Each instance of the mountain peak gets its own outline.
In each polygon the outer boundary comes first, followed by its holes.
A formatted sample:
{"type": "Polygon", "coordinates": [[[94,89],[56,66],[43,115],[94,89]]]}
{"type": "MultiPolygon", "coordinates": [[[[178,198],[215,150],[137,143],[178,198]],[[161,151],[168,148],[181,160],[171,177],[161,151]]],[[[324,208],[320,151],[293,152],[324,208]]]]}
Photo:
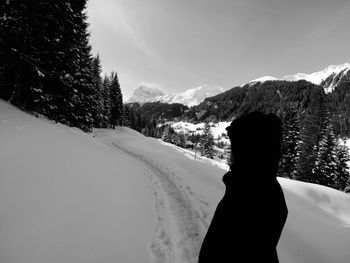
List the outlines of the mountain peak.
{"type": "Polygon", "coordinates": [[[223,88],[219,87],[213,87],[205,85],[204,86],[200,86],[196,88],[190,89],[179,93],[165,94],[158,89],[162,93],[158,94],[154,94],[158,90],[152,88],[150,89],[146,87],[139,87],[135,90],[133,96],[127,102],[138,102],[142,103],[151,102],[157,102],[157,101],[165,103],[180,103],[185,105],[189,107],[197,105],[201,103],[205,98],[213,96],[223,92],[223,88]]]}
{"type": "Polygon", "coordinates": [[[134,90],[133,94],[129,99],[127,102],[129,103],[136,102],[142,102],[153,99],[153,98],[164,95],[164,92],[155,86],[154,85],[150,85],[143,83],[142,83],[134,90]]]}

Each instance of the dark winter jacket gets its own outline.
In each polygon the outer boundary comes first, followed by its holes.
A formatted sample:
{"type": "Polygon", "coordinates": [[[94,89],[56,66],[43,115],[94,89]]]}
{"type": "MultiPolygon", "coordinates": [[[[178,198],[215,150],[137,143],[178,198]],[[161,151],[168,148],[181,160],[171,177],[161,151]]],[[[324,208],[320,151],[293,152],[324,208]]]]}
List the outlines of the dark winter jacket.
{"type": "Polygon", "coordinates": [[[279,263],[276,248],[284,226],[287,216],[287,208],[282,190],[275,176],[267,175],[255,167],[250,172],[245,169],[238,169],[229,172],[222,178],[226,186],[226,191],[224,196],[217,207],[216,211],[201,248],[199,259],[199,263],[220,263],[224,262],[235,263],[279,263]],[[256,178],[271,178],[268,180],[260,180],[256,178]],[[258,174],[252,174],[253,171],[258,174]]]}

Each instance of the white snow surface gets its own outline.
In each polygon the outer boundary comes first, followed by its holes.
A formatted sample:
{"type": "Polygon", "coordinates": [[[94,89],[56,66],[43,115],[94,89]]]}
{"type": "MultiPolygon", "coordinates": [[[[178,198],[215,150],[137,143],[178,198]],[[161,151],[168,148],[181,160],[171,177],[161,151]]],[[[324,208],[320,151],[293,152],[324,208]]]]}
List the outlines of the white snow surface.
{"type": "Polygon", "coordinates": [[[263,83],[267,81],[273,81],[278,80],[280,79],[270,76],[264,76],[250,81],[249,82],[242,85],[240,86],[242,87],[247,84],[248,84],[252,85],[257,83],[259,82],[263,83]]]}
{"type": "MultiPolygon", "coordinates": [[[[171,123],[171,127],[177,132],[183,132],[189,134],[189,133],[198,134],[202,134],[204,129],[205,123],[201,123],[195,124],[187,122],[179,121],[180,122],[175,122],[171,123]]],[[[232,123],[230,122],[221,122],[215,123],[211,122],[210,124],[209,122],[210,128],[210,129],[215,139],[218,139],[223,134],[227,134],[226,128],[232,123]]]]}
{"type": "Polygon", "coordinates": [[[184,91],[185,92],[166,94],[160,94],[156,95],[156,92],[150,92],[151,88],[147,89],[143,89],[137,88],[134,93],[134,95],[127,102],[138,102],[142,103],[151,102],[160,102],[172,104],[173,103],[180,103],[189,107],[197,105],[204,101],[205,98],[213,96],[223,92],[224,90],[223,88],[214,86],[215,87],[207,86],[202,86],[195,88],[184,91]],[[145,91],[145,95],[141,95],[143,91],[145,91]]]}
{"type": "Polygon", "coordinates": [[[343,63],[345,64],[337,65],[331,65],[324,69],[310,74],[300,73],[296,73],[298,74],[284,76],[282,79],[283,80],[291,81],[306,80],[312,83],[319,85],[326,79],[330,76],[334,74],[338,74],[344,71],[346,72],[350,70],[350,64],[348,63],[343,63]]]}
{"type": "MultiPolygon", "coordinates": [[[[180,149],[144,136],[130,129],[119,127],[115,130],[99,129],[90,134],[29,115],[0,100],[0,263],[44,263],[133,262],[171,263],[176,262],[196,262],[201,243],[216,207],[224,192],[224,186],[221,180],[226,171],[202,160],[194,161],[193,156],[180,149]]],[[[331,262],[348,263],[350,256],[350,195],[327,187],[279,178],[286,198],[289,214],[278,248],[280,262],[287,263],[331,262]]],[[[253,194],[247,186],[247,196],[253,194]]],[[[257,196],[255,205],[261,205],[257,196]]]]}

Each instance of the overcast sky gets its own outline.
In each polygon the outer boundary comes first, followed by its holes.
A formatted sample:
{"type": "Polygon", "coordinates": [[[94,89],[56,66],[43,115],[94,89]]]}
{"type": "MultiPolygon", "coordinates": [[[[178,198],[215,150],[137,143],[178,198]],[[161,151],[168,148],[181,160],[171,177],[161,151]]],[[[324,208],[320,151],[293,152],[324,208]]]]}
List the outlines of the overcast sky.
{"type": "Polygon", "coordinates": [[[350,0],[88,0],[88,13],[93,51],[100,54],[104,72],[117,71],[125,100],[130,96],[135,88],[141,83],[157,86],[167,93],[182,91],[204,85],[218,86],[228,89],[264,75],[279,77],[289,74],[300,72],[310,73],[322,69],[331,64],[342,64],[350,61],[350,0]]]}

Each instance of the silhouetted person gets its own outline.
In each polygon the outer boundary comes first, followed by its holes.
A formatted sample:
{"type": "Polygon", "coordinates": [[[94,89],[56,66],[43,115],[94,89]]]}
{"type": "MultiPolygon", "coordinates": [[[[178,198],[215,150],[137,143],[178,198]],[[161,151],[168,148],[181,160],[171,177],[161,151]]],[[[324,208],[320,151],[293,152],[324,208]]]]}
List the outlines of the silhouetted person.
{"type": "Polygon", "coordinates": [[[230,171],[222,177],[226,187],[225,195],[218,205],[204,241],[202,245],[199,257],[199,263],[221,263],[226,262],[231,263],[274,263],[279,262],[276,248],[287,217],[287,208],[282,190],[276,178],[282,140],[282,127],[280,119],[275,115],[271,114],[267,115],[259,112],[253,112],[234,120],[227,129],[231,144],[232,165],[230,171]]]}

